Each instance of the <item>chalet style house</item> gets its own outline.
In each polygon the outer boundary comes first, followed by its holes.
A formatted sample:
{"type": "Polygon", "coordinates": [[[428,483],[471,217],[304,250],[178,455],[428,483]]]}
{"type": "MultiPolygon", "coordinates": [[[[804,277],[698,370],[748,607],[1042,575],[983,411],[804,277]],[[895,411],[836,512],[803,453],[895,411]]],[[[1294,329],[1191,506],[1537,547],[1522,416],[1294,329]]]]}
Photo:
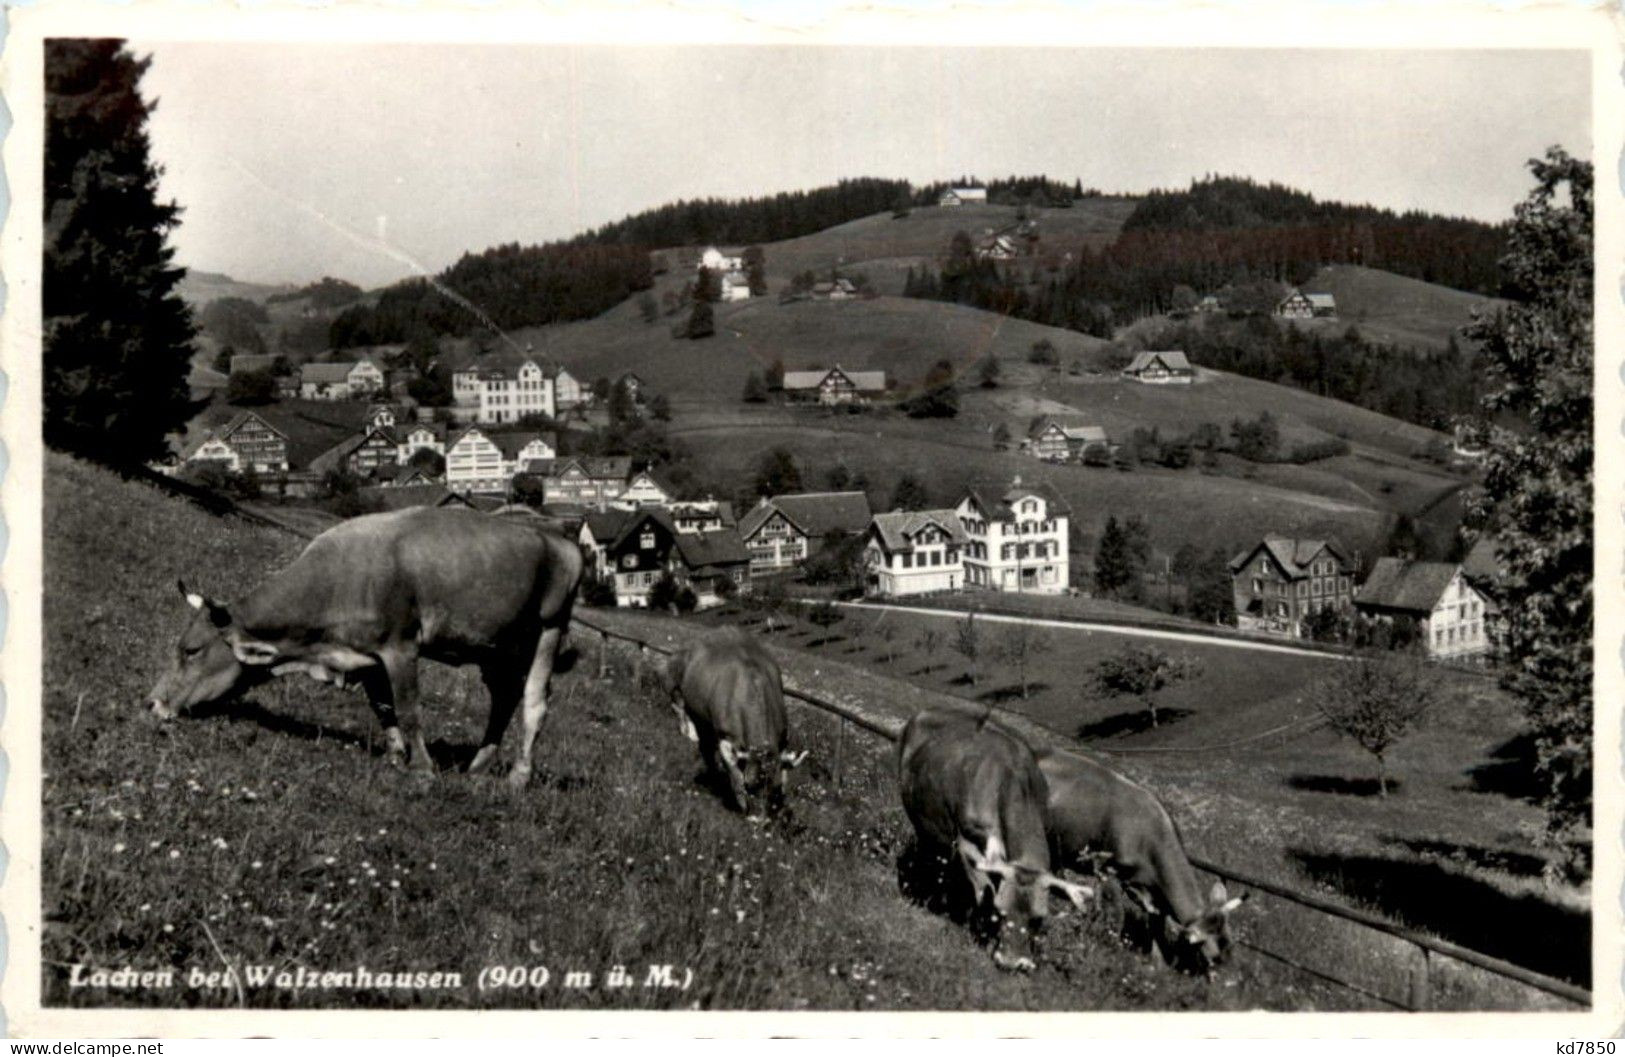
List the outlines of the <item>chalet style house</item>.
{"type": "Polygon", "coordinates": [[[358,435],[348,437],[310,461],[309,468],[313,473],[324,475],[335,471],[363,478],[373,478],[386,473],[393,478],[400,447],[392,432],[386,426],[369,429],[358,435]]]}
{"type": "Polygon", "coordinates": [[[955,509],[899,511],[874,515],[863,555],[865,593],[886,597],[898,597],[959,590],[964,582],[963,552],[970,540],[955,509]]]}
{"type": "Polygon", "coordinates": [[[1491,600],[1471,583],[1460,565],[1385,557],[1378,560],[1354,597],[1354,609],[1370,619],[1388,621],[1407,619],[1414,621],[1429,659],[1457,661],[1478,661],[1488,657],[1494,646],[1493,625],[1497,610],[1491,600]]]}
{"type": "Polygon", "coordinates": [[[314,363],[302,365],[299,372],[300,396],[305,399],[329,401],[359,399],[386,390],[386,381],[383,371],[368,359],[352,362],[314,363]]]}
{"type": "Polygon", "coordinates": [[[185,456],[187,462],[217,461],[233,472],[241,473],[251,468],[257,474],[286,472],[290,468],[287,435],[256,413],[245,410],[234,416],[228,423],[208,435],[185,456]]]}
{"type": "Polygon", "coordinates": [[[446,485],[456,491],[493,494],[506,494],[514,474],[534,460],[550,460],[556,453],[556,440],[552,434],[545,435],[533,432],[486,432],[476,427],[469,427],[451,439],[446,448],[446,485]]]}
{"type": "Polygon", "coordinates": [[[1029,433],[1027,449],[1034,457],[1044,461],[1062,463],[1079,461],[1090,448],[1098,446],[1109,454],[1109,439],[1103,427],[1090,425],[1068,426],[1052,419],[1045,419],[1036,424],[1029,433]]]}
{"type": "Polygon", "coordinates": [[[1335,296],[1324,293],[1307,294],[1293,288],[1276,306],[1275,315],[1282,318],[1294,318],[1336,317],[1337,313],[1335,296]]]}
{"type": "Polygon", "coordinates": [[[970,489],[955,510],[966,538],[961,550],[965,587],[1047,594],[1065,593],[1070,583],[1069,528],[1070,508],[1047,486],[1023,486],[1018,476],[996,499],[992,493],[970,489]]]}
{"type": "Polygon", "coordinates": [[[651,470],[641,470],[631,474],[620,494],[613,500],[614,504],[626,509],[633,509],[644,506],[666,506],[671,501],[672,495],[671,489],[658,480],[651,470]]]}
{"type": "Polygon", "coordinates": [[[943,207],[955,207],[972,204],[983,205],[987,204],[987,190],[983,187],[954,187],[944,191],[939,195],[938,206],[943,207]]]}
{"type": "Polygon", "coordinates": [[[555,417],[557,412],[553,378],[533,359],[527,358],[516,364],[472,366],[462,368],[453,374],[453,398],[455,403],[472,414],[476,422],[483,424],[517,423],[527,415],[538,414],[555,417]]]}
{"type": "Polygon", "coordinates": [[[740,520],[739,533],[750,554],[752,571],[758,573],[778,571],[796,566],[820,548],[829,534],[840,533],[856,536],[868,531],[871,515],[867,494],[860,491],[804,493],[765,497],[740,520]]]}
{"type": "MultiPolygon", "coordinates": [[[[600,510],[589,510],[584,513],[576,538],[592,572],[600,577],[609,575],[608,549],[639,511],[634,508],[612,507],[600,510]]],[[[704,535],[734,529],[731,505],[714,499],[674,503],[664,509],[671,526],[678,535],[704,535]]]]}
{"type": "Polygon", "coordinates": [[[848,278],[839,277],[832,280],[819,281],[814,283],[808,294],[813,300],[842,301],[851,300],[859,296],[857,288],[848,278]]]}
{"type": "Polygon", "coordinates": [[[729,593],[747,593],[750,586],[750,558],[736,532],[728,530],[698,533],[678,532],[666,512],[655,508],[626,513],[613,539],[603,545],[601,567],[613,571],[616,605],[626,607],[648,607],[650,591],[662,575],[670,575],[675,582],[694,591],[700,609],[717,604],[729,593]]]}
{"type": "Polygon", "coordinates": [[[1236,555],[1229,563],[1233,584],[1233,597],[1239,628],[1301,638],[1308,634],[1305,622],[1311,614],[1329,608],[1345,614],[1352,611],[1354,566],[1337,547],[1327,541],[1266,536],[1259,544],[1236,555]]]}
{"type": "Polygon", "coordinates": [[[1144,351],[1136,354],[1133,361],[1120,372],[1126,378],[1146,384],[1190,384],[1195,379],[1195,370],[1183,351],[1144,351]]]}
{"type": "Polygon", "coordinates": [[[425,423],[419,422],[397,432],[401,435],[398,451],[397,460],[402,466],[409,463],[413,455],[422,450],[428,450],[443,457],[446,453],[447,427],[442,423],[425,423]]]}
{"type": "Polygon", "coordinates": [[[833,405],[868,402],[886,394],[886,377],[884,371],[848,371],[838,366],[828,370],[786,371],[783,380],[783,390],[790,399],[814,400],[821,405],[833,405]]]}
{"type": "Polygon", "coordinates": [[[555,406],[561,411],[570,409],[590,403],[590,391],[563,366],[545,368],[544,374],[552,381],[555,406]]]}

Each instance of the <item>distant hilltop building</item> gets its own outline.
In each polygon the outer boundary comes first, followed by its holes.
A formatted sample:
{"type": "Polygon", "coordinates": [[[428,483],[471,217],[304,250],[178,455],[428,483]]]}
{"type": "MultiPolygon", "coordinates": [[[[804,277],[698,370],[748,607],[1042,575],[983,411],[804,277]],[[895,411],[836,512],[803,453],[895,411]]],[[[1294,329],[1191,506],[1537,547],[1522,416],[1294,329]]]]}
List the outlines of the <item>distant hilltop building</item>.
{"type": "Polygon", "coordinates": [[[1194,381],[1195,370],[1183,351],[1144,351],[1136,354],[1133,360],[1122,372],[1124,377],[1145,384],[1188,384],[1194,381]]]}
{"type": "Polygon", "coordinates": [[[886,391],[886,376],[884,371],[846,371],[838,365],[828,370],[788,371],[784,374],[783,389],[788,398],[808,400],[814,399],[824,405],[863,403],[884,395],[886,391]]]}
{"type": "Polygon", "coordinates": [[[1328,318],[1337,316],[1336,298],[1328,293],[1304,293],[1294,288],[1278,303],[1274,314],[1282,318],[1328,318]]]}
{"type": "Polygon", "coordinates": [[[938,205],[944,207],[954,207],[970,204],[987,204],[987,191],[985,187],[956,187],[947,189],[939,196],[938,205]]]}

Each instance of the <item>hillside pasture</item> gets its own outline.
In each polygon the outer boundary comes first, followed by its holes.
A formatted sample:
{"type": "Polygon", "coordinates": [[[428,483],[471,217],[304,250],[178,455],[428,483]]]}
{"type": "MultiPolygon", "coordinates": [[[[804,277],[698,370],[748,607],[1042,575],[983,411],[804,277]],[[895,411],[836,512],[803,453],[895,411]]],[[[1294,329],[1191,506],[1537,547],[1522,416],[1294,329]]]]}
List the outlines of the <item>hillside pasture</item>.
{"type": "Polygon", "coordinates": [[[1355,265],[1333,265],[1324,267],[1301,288],[1306,292],[1334,294],[1339,312],[1336,319],[1304,321],[1293,325],[1339,333],[1354,324],[1367,339],[1431,350],[1443,350],[1453,335],[1461,343],[1460,330],[1472,321],[1475,313],[1491,313],[1505,302],[1381,270],[1355,265]]]}

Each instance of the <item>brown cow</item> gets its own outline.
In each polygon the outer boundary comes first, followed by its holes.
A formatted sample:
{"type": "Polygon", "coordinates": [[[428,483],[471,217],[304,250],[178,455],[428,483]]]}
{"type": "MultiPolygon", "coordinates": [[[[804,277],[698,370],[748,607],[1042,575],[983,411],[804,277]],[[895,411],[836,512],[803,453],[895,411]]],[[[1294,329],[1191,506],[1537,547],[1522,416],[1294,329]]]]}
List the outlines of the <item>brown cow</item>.
{"type": "Polygon", "coordinates": [[[1081,909],[1094,890],[1062,879],[1050,872],[1046,811],[1047,789],[1031,748],[1019,737],[990,721],[947,709],[919,711],[907,724],[899,741],[898,760],[902,802],[927,855],[959,858],[979,910],[991,906],[999,931],[993,959],[1003,969],[1031,970],[1031,935],[1049,914],[1048,897],[1052,890],[1065,896],[1081,909]]]}
{"type": "Polygon", "coordinates": [[[351,519],[321,534],[286,568],[229,608],[180,586],[195,613],[184,630],[172,664],[150,696],[151,709],[165,719],[273,676],[300,673],[337,684],[361,683],[383,727],[393,763],[404,764],[410,742],[413,767],[433,771],[421,728],[417,675],[418,658],[479,665],[492,700],[484,741],[469,769],[478,772],[491,764],[516,706],[523,700],[523,737],[509,780],[522,788],[531,776],[533,743],[546,711],[546,694],[559,644],[568,626],[583,563],[577,547],[553,534],[470,510],[418,508],[351,519]]]}
{"type": "Polygon", "coordinates": [[[1056,861],[1066,866],[1101,865],[1117,876],[1125,891],[1163,928],[1163,938],[1177,962],[1187,953],[1194,955],[1200,970],[1210,970],[1220,962],[1229,949],[1228,918],[1247,896],[1231,898],[1221,881],[1204,893],[1170,814],[1150,791],[1100,763],[1064,751],[1044,750],[1037,753],[1039,767],[1047,783],[1050,838],[1056,861]]]}
{"type": "Polygon", "coordinates": [[[782,808],[787,773],[801,763],[807,754],[789,751],[788,725],[779,666],[758,641],[739,629],[724,629],[686,645],[668,660],[664,678],[683,733],[697,744],[709,771],[724,783],[733,808],[750,815],[753,804],[765,800],[769,810],[782,808]]]}

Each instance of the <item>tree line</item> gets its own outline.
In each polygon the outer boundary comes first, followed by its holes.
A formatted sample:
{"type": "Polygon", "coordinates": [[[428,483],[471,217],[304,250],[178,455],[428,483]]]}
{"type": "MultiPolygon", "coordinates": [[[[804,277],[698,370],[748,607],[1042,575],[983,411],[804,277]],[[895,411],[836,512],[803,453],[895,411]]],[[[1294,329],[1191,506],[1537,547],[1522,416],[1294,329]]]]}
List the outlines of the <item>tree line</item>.
{"type": "Polygon", "coordinates": [[[585,245],[638,247],[643,249],[714,243],[734,245],[777,241],[809,234],[892,208],[899,198],[910,194],[908,181],[863,177],[841,180],[835,185],[756,198],[683,200],[626,217],[586,233],[573,241],[585,245]]]}

